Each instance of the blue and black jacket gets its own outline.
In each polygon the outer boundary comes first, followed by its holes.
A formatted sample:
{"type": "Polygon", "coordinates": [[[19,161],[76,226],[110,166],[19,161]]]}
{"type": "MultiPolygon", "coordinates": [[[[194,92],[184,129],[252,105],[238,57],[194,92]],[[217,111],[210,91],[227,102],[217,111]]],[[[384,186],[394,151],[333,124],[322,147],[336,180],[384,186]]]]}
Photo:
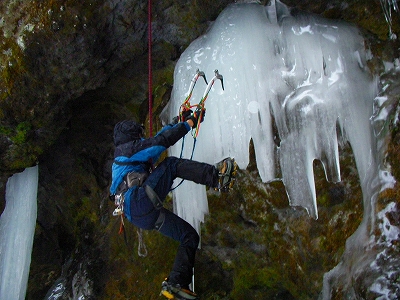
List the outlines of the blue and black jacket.
{"type": "MultiPolygon", "coordinates": [[[[118,188],[123,181],[126,175],[131,172],[138,172],[140,173],[149,172],[150,165],[157,162],[162,152],[174,144],[189,132],[191,128],[187,122],[181,122],[175,125],[167,125],[154,136],[146,139],[142,138],[120,144],[118,141],[119,137],[119,133],[114,134],[114,142],[116,146],[114,154],[114,160],[123,164],[112,163],[112,183],[110,189],[111,196],[117,194],[118,188]]],[[[125,192],[125,199],[129,199],[136,186],[134,186],[125,192]]],[[[121,140],[127,140],[124,135],[121,140]]],[[[123,135],[122,131],[120,134],[123,135]]]]}

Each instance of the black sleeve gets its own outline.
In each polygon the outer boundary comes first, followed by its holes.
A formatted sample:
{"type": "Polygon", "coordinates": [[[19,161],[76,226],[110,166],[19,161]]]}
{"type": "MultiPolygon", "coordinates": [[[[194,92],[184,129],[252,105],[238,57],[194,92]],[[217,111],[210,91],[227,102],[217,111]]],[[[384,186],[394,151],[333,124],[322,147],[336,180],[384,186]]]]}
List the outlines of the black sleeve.
{"type": "Polygon", "coordinates": [[[184,136],[187,134],[188,130],[184,122],[181,122],[171,127],[161,131],[158,135],[153,138],[156,140],[155,145],[159,145],[168,148],[173,145],[184,136]]]}
{"type": "Polygon", "coordinates": [[[160,132],[156,136],[141,140],[137,140],[133,141],[120,145],[115,148],[114,157],[120,156],[124,156],[129,157],[138,152],[147,148],[154,146],[162,146],[168,148],[173,145],[184,136],[187,134],[188,130],[185,124],[182,122],[172,126],[168,125],[160,132]]]}

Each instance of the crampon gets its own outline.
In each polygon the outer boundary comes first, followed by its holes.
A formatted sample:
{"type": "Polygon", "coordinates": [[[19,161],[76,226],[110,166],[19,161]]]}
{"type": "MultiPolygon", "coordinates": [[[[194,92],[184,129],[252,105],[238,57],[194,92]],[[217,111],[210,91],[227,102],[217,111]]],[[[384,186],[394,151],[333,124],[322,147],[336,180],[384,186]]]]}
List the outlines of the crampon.
{"type": "Polygon", "coordinates": [[[173,284],[166,282],[168,281],[163,281],[162,285],[162,289],[160,295],[161,295],[168,299],[190,300],[194,300],[199,299],[197,295],[193,292],[188,289],[183,288],[178,284],[173,284]]]}
{"type": "Polygon", "coordinates": [[[223,192],[228,192],[233,186],[235,179],[238,167],[237,164],[233,158],[228,158],[224,159],[220,162],[216,164],[216,168],[218,169],[219,173],[219,180],[218,187],[214,189],[223,192]]]}

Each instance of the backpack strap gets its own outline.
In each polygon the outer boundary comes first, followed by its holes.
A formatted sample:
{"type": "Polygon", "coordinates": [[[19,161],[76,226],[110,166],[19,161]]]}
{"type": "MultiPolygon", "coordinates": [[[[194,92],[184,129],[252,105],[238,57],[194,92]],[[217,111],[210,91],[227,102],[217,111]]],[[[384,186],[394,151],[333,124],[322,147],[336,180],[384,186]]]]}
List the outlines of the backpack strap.
{"type": "Polygon", "coordinates": [[[145,185],[145,190],[146,194],[157,210],[161,209],[163,207],[163,203],[161,199],[160,199],[158,195],[149,185],[145,185]]]}
{"type": "Polygon", "coordinates": [[[136,166],[143,165],[144,170],[146,170],[150,173],[152,172],[154,168],[151,159],[148,159],[150,160],[146,162],[140,161],[128,161],[122,162],[115,159],[114,158],[114,163],[120,166],[136,166]]]}
{"type": "Polygon", "coordinates": [[[114,158],[114,163],[121,166],[126,166],[131,165],[135,166],[137,165],[146,164],[145,162],[135,161],[128,161],[122,162],[115,159],[114,158]]]}

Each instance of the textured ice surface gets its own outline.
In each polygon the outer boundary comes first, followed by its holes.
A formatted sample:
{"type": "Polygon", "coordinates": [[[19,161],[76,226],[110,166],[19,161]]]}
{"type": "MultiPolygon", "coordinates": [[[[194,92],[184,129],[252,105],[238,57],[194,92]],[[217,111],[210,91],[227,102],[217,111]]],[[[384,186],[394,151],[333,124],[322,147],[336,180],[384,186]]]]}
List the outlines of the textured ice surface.
{"type": "Polygon", "coordinates": [[[26,169],[23,173],[14,174],[8,181],[6,187],[6,207],[0,217],[0,299],[25,299],[27,285],[31,259],[31,256],[37,213],[38,166],[26,169]]]}
{"type": "MultiPolygon", "coordinates": [[[[205,73],[209,81],[217,68],[223,76],[225,91],[217,81],[206,100],[206,117],[201,127],[193,159],[210,163],[214,163],[228,156],[234,157],[242,169],[249,164],[249,141],[253,139],[258,170],[264,183],[278,178],[284,182],[291,206],[303,206],[313,218],[318,217],[314,181],[313,162],[316,158],[323,163],[327,179],[334,182],[340,181],[338,138],[349,141],[354,152],[361,181],[365,185],[369,181],[368,170],[374,167],[374,139],[370,121],[376,89],[376,82],[366,70],[366,54],[363,38],[357,29],[347,24],[304,13],[291,14],[288,7],[277,1],[268,7],[257,4],[232,4],[223,11],[206,34],[198,38],[184,51],[175,68],[173,94],[167,111],[169,120],[176,115],[187,94],[191,81],[198,68],[205,73]]],[[[176,211],[197,228],[207,210],[205,187],[187,182],[174,191],[176,211]]],[[[206,84],[199,79],[193,93],[191,104],[195,104],[202,98],[206,84]]],[[[184,157],[190,157],[193,139],[188,135],[185,139],[184,157]]],[[[171,155],[180,156],[181,144],[179,143],[169,151],[171,155]]]]}

